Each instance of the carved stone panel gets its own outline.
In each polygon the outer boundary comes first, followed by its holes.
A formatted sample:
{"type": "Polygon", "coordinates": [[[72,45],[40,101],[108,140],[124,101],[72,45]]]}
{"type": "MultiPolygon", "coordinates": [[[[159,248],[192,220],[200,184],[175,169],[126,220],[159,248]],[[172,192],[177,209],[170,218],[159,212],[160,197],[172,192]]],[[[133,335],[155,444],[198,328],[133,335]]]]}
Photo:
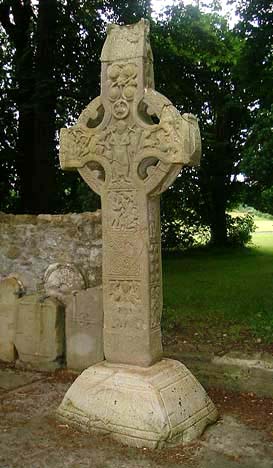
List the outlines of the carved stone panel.
{"type": "Polygon", "coordinates": [[[108,224],[110,229],[117,231],[126,232],[134,232],[138,229],[139,225],[139,217],[136,194],[136,191],[128,191],[116,191],[108,192],[109,202],[108,224]]]}
{"type": "Polygon", "coordinates": [[[113,329],[121,329],[140,330],[144,328],[145,324],[142,317],[141,288],[141,284],[139,280],[108,280],[109,296],[109,307],[111,307],[112,313],[110,319],[105,321],[105,325],[110,327],[113,329]]]}
{"type": "Polygon", "coordinates": [[[104,277],[111,276],[111,277],[116,276],[126,279],[128,277],[140,277],[142,266],[140,259],[144,248],[143,242],[138,233],[133,233],[129,236],[123,233],[113,232],[109,231],[104,238],[103,272],[104,277]]]}
{"type": "Polygon", "coordinates": [[[181,116],[169,100],[154,90],[152,53],[149,40],[149,24],[143,20],[135,25],[128,27],[110,26],[102,52],[101,95],[83,111],[76,125],[61,133],[61,163],[63,168],[77,168],[84,179],[102,198],[103,253],[104,341],[106,359],[112,362],[130,363],[138,365],[150,365],[161,357],[160,321],[162,308],[162,293],[159,194],[168,188],[185,164],[196,164],[200,139],[196,118],[188,114],[181,116]]]}
{"type": "Polygon", "coordinates": [[[67,263],[66,264],[60,263],[54,263],[48,267],[44,275],[44,288],[47,295],[55,297],[59,297],[61,301],[63,296],[77,290],[85,289],[86,285],[85,279],[82,274],[79,270],[76,265],[67,263]]]}
{"type": "Polygon", "coordinates": [[[104,111],[102,119],[96,119],[96,126],[89,123],[89,108],[85,109],[72,131],[62,131],[61,147],[65,148],[66,154],[61,151],[62,168],[76,168],[91,188],[101,195],[103,239],[103,293],[104,325],[103,334],[105,361],[90,367],[83,372],[70,388],[59,409],[59,415],[66,422],[86,430],[107,433],[126,444],[138,447],[160,447],[166,444],[190,441],[202,433],[206,425],[216,419],[217,411],[198,382],[182,364],[172,360],[161,360],[162,350],[160,325],[162,306],[161,252],[159,195],[171,185],[184,165],[195,165],[200,157],[200,138],[197,120],[189,114],[180,115],[168,99],[154,90],[153,71],[153,59],[149,39],[149,23],[142,19],[138,24],[125,26],[111,25],[107,31],[107,38],[102,50],[101,95],[94,103],[94,110],[102,107],[104,111]]]}

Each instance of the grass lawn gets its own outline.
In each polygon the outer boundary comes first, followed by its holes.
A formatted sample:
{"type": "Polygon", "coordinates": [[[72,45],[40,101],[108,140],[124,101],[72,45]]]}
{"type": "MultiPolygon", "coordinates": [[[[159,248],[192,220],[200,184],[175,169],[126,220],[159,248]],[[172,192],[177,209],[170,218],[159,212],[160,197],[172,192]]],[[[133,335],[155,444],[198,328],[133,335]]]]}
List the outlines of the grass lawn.
{"type": "Polygon", "coordinates": [[[197,336],[205,330],[224,335],[228,335],[233,339],[239,340],[246,329],[258,342],[273,343],[273,220],[259,218],[254,219],[257,229],[253,236],[252,243],[247,248],[234,250],[230,249],[214,251],[197,249],[187,253],[176,255],[163,256],[163,273],[164,295],[163,328],[166,332],[181,330],[192,328],[197,336]]]}

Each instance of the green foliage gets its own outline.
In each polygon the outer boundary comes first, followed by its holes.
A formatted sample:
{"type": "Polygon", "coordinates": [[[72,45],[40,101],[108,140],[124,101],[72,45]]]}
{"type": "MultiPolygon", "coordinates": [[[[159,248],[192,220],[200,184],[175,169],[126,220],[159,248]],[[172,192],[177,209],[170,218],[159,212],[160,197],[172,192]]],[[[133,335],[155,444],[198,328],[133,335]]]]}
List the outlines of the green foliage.
{"type": "Polygon", "coordinates": [[[272,172],[272,156],[273,142],[272,131],[273,73],[273,55],[272,51],[273,31],[272,25],[273,15],[272,1],[264,0],[236,0],[237,11],[241,19],[236,28],[236,32],[243,40],[240,57],[237,68],[242,98],[248,103],[250,119],[245,130],[245,143],[242,154],[243,158],[240,170],[246,175],[245,188],[245,202],[254,206],[260,210],[273,213],[272,204],[272,189],[273,185],[272,172]]]}
{"type": "Polygon", "coordinates": [[[255,225],[254,218],[251,214],[247,214],[243,216],[232,216],[227,214],[227,227],[228,245],[235,247],[243,247],[251,241],[252,235],[255,230],[255,225]]]}
{"type": "MultiPolygon", "coordinates": [[[[211,245],[210,238],[210,233],[209,226],[202,223],[200,219],[196,217],[196,213],[192,211],[187,213],[187,217],[182,220],[175,220],[170,217],[170,221],[166,221],[166,217],[163,217],[162,230],[162,246],[163,250],[170,251],[183,250],[198,246],[211,245]]],[[[244,216],[233,216],[226,214],[227,230],[227,245],[231,247],[244,247],[251,241],[252,235],[256,228],[253,215],[249,214],[245,214],[244,216]]]]}
{"type": "Polygon", "coordinates": [[[100,201],[100,197],[94,192],[88,186],[77,173],[69,173],[71,174],[64,173],[63,178],[65,182],[64,194],[62,202],[62,212],[65,213],[70,211],[74,212],[95,211],[101,207],[100,201]],[[67,181],[67,176],[70,178],[67,181]]]}
{"type": "MultiPolygon", "coordinates": [[[[245,126],[248,112],[239,93],[234,71],[240,53],[241,39],[230,30],[225,19],[217,13],[203,13],[197,8],[193,6],[186,7],[182,4],[168,10],[162,20],[153,26],[153,45],[155,53],[155,69],[158,80],[157,88],[171,99],[181,111],[190,111],[198,116],[202,135],[202,151],[201,168],[196,178],[193,190],[198,186],[199,197],[194,204],[190,206],[205,225],[209,225],[212,233],[213,242],[218,245],[227,243],[227,235],[225,221],[225,212],[227,207],[233,200],[237,187],[235,176],[241,159],[242,130],[245,126]]],[[[176,236],[179,226],[173,226],[172,239],[176,236]]]]}
{"type": "Polygon", "coordinates": [[[37,2],[24,2],[9,0],[3,0],[0,4],[0,61],[1,65],[0,80],[1,91],[0,116],[0,210],[34,212],[38,209],[53,212],[59,212],[75,210],[80,211],[87,207],[92,208],[98,205],[96,196],[84,193],[78,177],[70,177],[60,171],[57,150],[57,133],[61,127],[72,125],[86,105],[99,94],[100,55],[106,32],[106,21],[127,22],[134,22],[145,16],[149,16],[150,8],[150,0],[135,0],[128,2],[109,0],[105,1],[79,0],[52,0],[45,2],[41,0],[37,2]]]}
{"type": "Polygon", "coordinates": [[[266,189],[264,189],[261,193],[261,208],[266,212],[273,214],[273,186],[266,189]]]}
{"type": "MultiPolygon", "coordinates": [[[[231,30],[225,18],[219,14],[219,1],[210,2],[211,9],[189,5],[180,4],[166,8],[164,14],[156,20],[151,18],[151,38],[155,61],[156,88],[173,101],[181,112],[192,112],[198,116],[201,130],[203,152],[200,170],[184,168],[181,176],[162,199],[163,245],[167,249],[191,247],[208,238],[208,228],[216,245],[224,245],[228,242],[228,228],[233,232],[229,236],[234,238],[236,229],[226,222],[225,211],[240,200],[246,201],[261,209],[271,210],[272,186],[272,105],[272,15],[271,2],[252,0],[237,0],[242,20],[235,30],[231,30]],[[236,175],[243,170],[248,178],[240,185],[236,180],[236,175]]],[[[121,24],[134,22],[151,15],[151,0],[110,0],[94,2],[90,0],[49,1],[55,15],[47,16],[48,8],[41,9],[43,2],[16,2],[4,0],[0,6],[0,59],[1,65],[0,80],[2,95],[0,106],[0,209],[14,212],[41,196],[52,212],[78,211],[98,208],[99,202],[76,174],[63,173],[59,168],[57,138],[59,128],[73,124],[82,110],[99,92],[100,54],[106,31],[106,22],[113,21],[121,24]],[[49,97],[52,102],[48,120],[51,124],[48,151],[39,151],[39,139],[33,136],[39,126],[49,97]],[[56,47],[47,47],[47,60],[42,61],[41,44],[47,45],[46,32],[55,38],[56,47]],[[23,178],[29,193],[29,200],[22,204],[24,196],[21,183],[23,178]],[[22,132],[20,120],[22,113],[29,132],[22,132]],[[34,184],[36,197],[31,193],[34,184]],[[34,145],[36,151],[27,151],[34,145]]]]}
{"type": "Polygon", "coordinates": [[[244,205],[240,205],[236,207],[236,212],[251,214],[253,217],[258,218],[269,220],[273,220],[273,216],[271,214],[264,212],[262,212],[258,210],[251,206],[244,205]]]}
{"type": "Polygon", "coordinates": [[[247,140],[244,149],[244,159],[241,167],[244,172],[250,181],[258,183],[260,188],[267,188],[273,186],[273,160],[272,156],[273,142],[273,105],[268,109],[262,109],[258,111],[252,126],[249,131],[247,140]]]}
{"type": "Polygon", "coordinates": [[[185,168],[175,181],[173,185],[162,195],[161,202],[162,241],[163,249],[170,250],[176,249],[181,250],[192,247],[203,240],[208,234],[207,226],[204,226],[201,214],[203,201],[202,196],[198,182],[198,171],[194,168],[185,168]]]}
{"type": "Polygon", "coordinates": [[[198,245],[203,245],[207,243],[210,237],[209,230],[208,226],[203,226],[197,218],[194,212],[188,213],[187,223],[180,220],[173,220],[169,222],[162,222],[162,246],[163,250],[183,250],[191,248],[198,245]],[[190,219],[192,220],[190,223],[190,219]]]}
{"type": "Polygon", "coordinates": [[[237,34],[244,39],[242,45],[238,70],[240,74],[240,82],[244,89],[243,91],[250,103],[258,102],[261,107],[269,108],[272,104],[273,98],[272,73],[273,69],[273,56],[272,52],[273,32],[272,23],[273,25],[273,5],[271,0],[233,0],[237,7],[237,12],[242,20],[236,26],[237,34]]]}
{"type": "Polygon", "coordinates": [[[260,109],[257,113],[254,121],[249,131],[243,152],[243,160],[241,165],[241,169],[246,176],[246,181],[249,185],[249,196],[250,200],[254,206],[262,211],[268,212],[273,214],[273,160],[272,156],[273,146],[273,105],[268,109],[260,109]]]}
{"type": "Polygon", "coordinates": [[[163,318],[164,330],[168,332],[186,328],[197,328],[201,330],[203,326],[211,327],[232,336],[238,335],[238,331],[250,327],[258,338],[272,343],[273,332],[272,325],[273,295],[272,286],[273,264],[273,252],[272,233],[265,237],[254,233],[254,244],[246,249],[198,249],[187,253],[163,256],[163,273],[164,303],[163,318]]]}

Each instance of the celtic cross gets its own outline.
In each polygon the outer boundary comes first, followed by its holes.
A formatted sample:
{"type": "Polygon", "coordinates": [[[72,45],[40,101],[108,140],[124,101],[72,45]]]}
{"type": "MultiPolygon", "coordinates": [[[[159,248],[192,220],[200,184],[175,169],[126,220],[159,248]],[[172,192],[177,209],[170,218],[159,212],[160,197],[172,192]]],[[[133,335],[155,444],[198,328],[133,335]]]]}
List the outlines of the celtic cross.
{"type": "Polygon", "coordinates": [[[199,163],[201,145],[197,119],[190,114],[180,114],[168,99],[154,90],[153,61],[149,38],[149,23],[142,19],[138,24],[127,26],[110,25],[102,52],[101,95],[93,100],[81,114],[76,124],[70,128],[61,130],[60,159],[62,169],[77,169],[88,185],[101,196],[103,237],[103,296],[104,318],[104,347],[105,357],[108,362],[148,366],[161,359],[162,352],[160,323],[162,310],[162,288],[160,222],[160,194],[171,185],[184,165],[194,165],[199,163]]]}

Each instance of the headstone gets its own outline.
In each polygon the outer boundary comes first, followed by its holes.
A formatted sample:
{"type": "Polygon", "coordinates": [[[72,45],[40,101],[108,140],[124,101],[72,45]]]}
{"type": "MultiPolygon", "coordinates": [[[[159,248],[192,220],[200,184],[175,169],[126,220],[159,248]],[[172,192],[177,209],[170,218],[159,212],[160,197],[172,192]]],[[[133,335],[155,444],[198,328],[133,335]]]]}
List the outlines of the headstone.
{"type": "Polygon", "coordinates": [[[15,330],[16,322],[16,314],[18,297],[19,297],[23,289],[21,284],[13,277],[9,277],[4,279],[0,281],[0,359],[4,361],[13,361],[16,356],[14,345],[15,330]]]}
{"type": "Polygon", "coordinates": [[[47,298],[41,301],[38,295],[33,295],[26,295],[18,300],[17,321],[16,325],[15,344],[20,361],[31,366],[31,367],[43,370],[53,370],[61,366],[64,358],[65,346],[65,338],[64,307],[56,298],[47,298]]]}
{"type": "Polygon", "coordinates": [[[66,310],[65,326],[66,332],[66,363],[68,369],[77,370],[82,370],[94,364],[104,360],[103,343],[103,319],[102,290],[101,286],[79,291],[69,297],[69,301],[66,310]]]}
{"type": "Polygon", "coordinates": [[[102,52],[101,95],[89,104],[74,127],[61,130],[60,160],[63,169],[77,169],[89,186],[101,196],[102,207],[103,253],[104,350],[106,361],[86,369],[68,391],[58,411],[61,418],[87,431],[91,429],[111,434],[115,438],[131,445],[155,447],[178,441],[190,440],[198,436],[208,424],[216,419],[216,409],[199,383],[181,363],[169,360],[161,360],[162,354],[160,323],[162,308],[162,286],[159,195],[171,185],[184,165],[193,165],[198,163],[200,156],[200,136],[196,118],[189,114],[180,115],[169,100],[154,90],[152,53],[149,41],[149,24],[143,20],[135,25],[123,26],[111,25],[102,52]]]}
{"type": "Polygon", "coordinates": [[[83,289],[86,287],[85,280],[82,274],[79,270],[76,265],[68,263],[64,264],[60,263],[54,263],[49,266],[45,272],[44,277],[44,288],[47,294],[51,295],[66,294],[75,291],[83,289]]]}

